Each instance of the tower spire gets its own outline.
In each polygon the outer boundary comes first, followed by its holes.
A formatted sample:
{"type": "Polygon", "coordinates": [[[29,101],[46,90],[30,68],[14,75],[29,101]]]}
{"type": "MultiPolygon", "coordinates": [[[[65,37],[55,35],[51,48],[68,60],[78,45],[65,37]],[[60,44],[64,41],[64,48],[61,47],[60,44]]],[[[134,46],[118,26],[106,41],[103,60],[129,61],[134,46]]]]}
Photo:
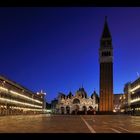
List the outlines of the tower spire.
{"type": "Polygon", "coordinates": [[[107,16],[105,16],[105,22],[107,22],[107,16]]]}
{"type": "Polygon", "coordinates": [[[107,16],[105,16],[105,20],[103,32],[102,33],[102,37],[100,38],[111,38],[111,36],[108,26],[107,20],[107,16]]]}

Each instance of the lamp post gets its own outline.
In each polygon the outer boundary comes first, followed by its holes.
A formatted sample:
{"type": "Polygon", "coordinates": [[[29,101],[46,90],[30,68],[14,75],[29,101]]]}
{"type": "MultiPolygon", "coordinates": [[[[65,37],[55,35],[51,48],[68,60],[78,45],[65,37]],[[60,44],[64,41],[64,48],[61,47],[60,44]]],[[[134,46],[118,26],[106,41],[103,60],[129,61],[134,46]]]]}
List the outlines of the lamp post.
{"type": "Polygon", "coordinates": [[[45,114],[46,104],[46,99],[45,101],[46,97],[46,93],[44,93],[43,106],[44,112],[45,114]]]}
{"type": "Polygon", "coordinates": [[[42,112],[43,113],[45,113],[46,104],[46,100],[45,99],[46,93],[41,90],[41,96],[43,99],[42,112]]]}
{"type": "MultiPolygon", "coordinates": [[[[7,115],[7,101],[5,101],[5,108],[4,115],[7,115]]],[[[5,87],[5,83],[7,82],[3,81],[2,84],[3,87],[5,87]]]]}
{"type": "Polygon", "coordinates": [[[34,108],[35,109],[33,98],[34,95],[32,93],[32,97],[33,109],[33,114],[35,114],[34,108]]]}

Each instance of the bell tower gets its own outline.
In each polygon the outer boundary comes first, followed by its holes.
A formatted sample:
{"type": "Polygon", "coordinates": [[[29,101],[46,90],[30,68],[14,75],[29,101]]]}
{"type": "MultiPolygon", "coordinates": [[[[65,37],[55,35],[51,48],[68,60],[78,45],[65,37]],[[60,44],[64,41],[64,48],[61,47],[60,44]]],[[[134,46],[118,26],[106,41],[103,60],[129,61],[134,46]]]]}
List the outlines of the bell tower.
{"type": "Polygon", "coordinates": [[[99,55],[100,71],[100,92],[99,90],[100,95],[99,110],[100,112],[109,113],[113,112],[113,54],[112,39],[108,26],[107,21],[107,17],[105,17],[105,20],[104,27],[100,41],[99,55]]]}

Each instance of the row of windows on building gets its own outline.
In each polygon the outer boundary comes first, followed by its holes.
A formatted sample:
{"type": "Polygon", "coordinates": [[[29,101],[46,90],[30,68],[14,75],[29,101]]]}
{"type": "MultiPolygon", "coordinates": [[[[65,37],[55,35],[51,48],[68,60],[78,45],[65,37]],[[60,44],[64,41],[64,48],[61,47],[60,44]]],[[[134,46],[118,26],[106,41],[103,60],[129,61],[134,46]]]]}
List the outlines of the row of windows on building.
{"type": "Polygon", "coordinates": [[[36,94],[36,93],[33,92],[14,82],[2,76],[0,76],[0,115],[6,115],[29,114],[35,114],[42,113],[44,112],[45,104],[45,94],[41,92],[36,94]]]}
{"type": "Polygon", "coordinates": [[[123,111],[128,114],[130,114],[130,113],[134,115],[140,115],[140,78],[138,78],[133,82],[129,82],[125,84],[124,89],[124,95],[120,98],[122,105],[121,103],[121,107],[122,111],[123,111]]]}

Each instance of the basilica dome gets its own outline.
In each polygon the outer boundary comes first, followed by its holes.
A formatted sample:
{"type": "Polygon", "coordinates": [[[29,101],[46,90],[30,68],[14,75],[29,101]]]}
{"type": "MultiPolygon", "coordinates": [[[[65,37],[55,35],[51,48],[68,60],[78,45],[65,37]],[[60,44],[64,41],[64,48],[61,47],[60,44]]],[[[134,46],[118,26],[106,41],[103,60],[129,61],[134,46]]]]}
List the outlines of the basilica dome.
{"type": "Polygon", "coordinates": [[[94,89],[94,91],[91,95],[92,100],[94,97],[96,97],[94,98],[98,97],[98,95],[94,89]]]}
{"type": "Polygon", "coordinates": [[[71,99],[73,95],[71,91],[70,91],[68,95],[67,94],[67,98],[70,98],[71,99]]]}
{"type": "Polygon", "coordinates": [[[58,98],[63,99],[67,98],[65,97],[67,96],[63,93],[61,93],[59,92],[58,98]]]}
{"type": "Polygon", "coordinates": [[[76,96],[79,97],[83,98],[87,98],[87,94],[83,87],[82,88],[78,88],[80,89],[76,92],[76,96]]]}

